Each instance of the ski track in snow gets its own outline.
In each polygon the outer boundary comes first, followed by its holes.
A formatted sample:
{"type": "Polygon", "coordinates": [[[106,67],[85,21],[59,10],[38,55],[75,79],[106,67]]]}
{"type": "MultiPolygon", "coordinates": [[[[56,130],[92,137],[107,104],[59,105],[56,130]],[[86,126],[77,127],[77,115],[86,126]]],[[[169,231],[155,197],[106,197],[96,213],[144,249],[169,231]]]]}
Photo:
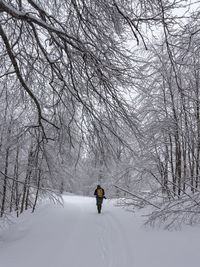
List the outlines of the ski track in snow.
{"type": "Polygon", "coordinates": [[[124,210],[118,207],[113,207],[113,201],[106,200],[103,204],[103,209],[101,214],[97,213],[95,198],[65,195],[63,206],[55,205],[48,202],[37,209],[34,215],[27,212],[20,217],[15,223],[11,224],[7,230],[0,229],[0,267],[103,267],[199,267],[199,251],[200,229],[190,229],[185,232],[172,232],[149,230],[142,227],[142,218],[138,215],[124,210]]]}
{"type": "Polygon", "coordinates": [[[130,259],[125,238],[123,234],[123,230],[118,223],[116,217],[113,218],[112,209],[116,209],[108,201],[104,201],[102,213],[98,215],[94,198],[74,196],[64,196],[64,207],[48,204],[37,210],[34,216],[27,212],[18,222],[12,225],[0,235],[0,267],[64,267],[88,267],[93,266],[98,267],[102,266],[109,267],[130,267],[130,259]],[[1,262],[5,263],[2,266],[1,262]]]}

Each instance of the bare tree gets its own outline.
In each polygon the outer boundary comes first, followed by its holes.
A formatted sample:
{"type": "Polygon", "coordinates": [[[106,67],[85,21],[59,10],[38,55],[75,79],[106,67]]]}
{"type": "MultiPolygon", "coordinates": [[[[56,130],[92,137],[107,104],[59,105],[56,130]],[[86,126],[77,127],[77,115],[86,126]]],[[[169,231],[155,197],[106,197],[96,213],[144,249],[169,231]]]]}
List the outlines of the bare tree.
{"type": "MultiPolygon", "coordinates": [[[[2,90],[1,101],[1,110],[7,109],[3,103],[6,91],[12,101],[12,107],[10,111],[14,118],[11,131],[12,146],[6,142],[2,149],[9,148],[2,157],[8,164],[1,167],[5,182],[1,186],[0,195],[2,215],[4,214],[5,199],[15,200],[17,213],[31,206],[34,211],[42,188],[51,187],[58,190],[63,183],[64,176],[68,176],[68,185],[71,186],[74,175],[72,168],[76,170],[80,159],[83,163],[87,154],[92,153],[97,164],[102,168],[106,166],[107,162],[126,160],[127,147],[130,152],[129,161],[136,146],[138,151],[144,140],[139,140],[141,132],[135,109],[130,100],[133,96],[132,89],[143,88],[140,81],[144,78],[138,75],[140,67],[146,69],[146,62],[128,47],[131,39],[134,45],[141,45],[144,49],[148,48],[148,35],[145,30],[154,31],[155,27],[163,27],[165,34],[165,42],[168,54],[168,63],[173,73],[177,73],[173,60],[173,56],[167,35],[171,30],[171,26],[182,19],[173,14],[173,9],[187,4],[187,1],[137,0],[89,1],[79,0],[55,0],[51,1],[33,0],[18,1],[10,0],[0,0],[0,66],[1,70],[0,83],[2,90]],[[34,188],[35,197],[31,199],[30,188],[34,188]],[[14,176],[9,174],[14,170],[14,176]],[[131,138],[133,135],[134,145],[131,138]]],[[[174,131],[168,133],[167,137],[161,130],[161,143],[152,142],[154,158],[159,167],[159,172],[163,180],[162,187],[168,188],[169,173],[167,168],[171,167],[175,184],[180,186],[182,175],[181,169],[183,162],[181,149],[187,143],[181,143],[181,134],[178,115],[180,110],[174,107],[173,114],[174,131]],[[171,146],[167,143],[169,138],[171,146]]],[[[173,99],[173,85],[180,86],[177,79],[170,81],[167,76],[167,83],[171,86],[169,90],[163,87],[163,92],[167,91],[171,98],[170,104],[176,106],[176,99],[173,99]]],[[[125,171],[126,183],[128,188],[130,174],[125,171]]],[[[11,122],[10,114],[6,114],[6,126],[11,122]]],[[[4,140],[5,134],[2,126],[1,140],[4,140]]],[[[198,168],[193,175],[198,176],[198,168]]],[[[199,155],[198,151],[194,150],[195,155],[199,155]]],[[[158,122],[162,119],[158,115],[158,122]]],[[[166,113],[170,116],[166,107],[166,113]]]]}

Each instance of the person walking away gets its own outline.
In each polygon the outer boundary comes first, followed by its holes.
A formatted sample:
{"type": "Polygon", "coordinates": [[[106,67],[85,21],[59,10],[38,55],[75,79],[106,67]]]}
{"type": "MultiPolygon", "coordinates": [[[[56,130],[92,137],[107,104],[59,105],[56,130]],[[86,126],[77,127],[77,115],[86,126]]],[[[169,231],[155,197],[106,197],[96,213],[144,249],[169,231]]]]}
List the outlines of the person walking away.
{"type": "Polygon", "coordinates": [[[97,186],[97,187],[94,193],[94,194],[96,197],[96,202],[98,213],[102,213],[101,212],[102,207],[103,199],[106,199],[104,189],[100,187],[102,186],[98,185],[97,186]]]}

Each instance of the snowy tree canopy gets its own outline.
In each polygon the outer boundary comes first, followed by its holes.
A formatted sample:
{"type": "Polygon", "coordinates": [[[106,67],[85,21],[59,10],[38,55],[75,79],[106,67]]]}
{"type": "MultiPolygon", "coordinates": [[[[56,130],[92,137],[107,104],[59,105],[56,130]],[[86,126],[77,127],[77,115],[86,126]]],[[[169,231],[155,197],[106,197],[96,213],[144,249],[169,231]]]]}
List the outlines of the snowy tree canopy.
{"type": "MultiPolygon", "coordinates": [[[[97,181],[108,187],[111,196],[131,196],[132,204],[141,207],[148,203],[155,207],[159,206],[155,197],[160,197],[164,203],[170,201],[178,201],[183,195],[183,203],[187,203],[189,190],[190,201],[197,202],[200,183],[200,160],[199,49],[199,1],[173,0],[115,0],[111,1],[57,0],[47,1],[37,0],[0,0],[0,7],[0,127],[0,171],[1,175],[0,190],[1,216],[14,209],[19,213],[31,206],[34,212],[38,199],[48,190],[53,198],[55,192],[72,191],[89,195],[97,181]]],[[[161,217],[170,213],[168,209],[155,214],[161,217]]]]}

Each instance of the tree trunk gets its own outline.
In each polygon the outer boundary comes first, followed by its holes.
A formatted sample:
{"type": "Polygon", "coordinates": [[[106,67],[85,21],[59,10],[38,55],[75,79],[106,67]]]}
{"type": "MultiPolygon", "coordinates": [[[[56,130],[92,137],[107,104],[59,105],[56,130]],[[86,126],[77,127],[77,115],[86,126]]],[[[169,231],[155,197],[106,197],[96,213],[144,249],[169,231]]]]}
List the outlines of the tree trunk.
{"type": "Polygon", "coordinates": [[[4,178],[3,189],[2,198],[1,209],[0,213],[0,217],[3,217],[5,210],[6,197],[7,187],[7,182],[8,166],[9,152],[9,148],[7,148],[6,151],[5,167],[5,169],[4,174],[5,172],[4,178]]]}

